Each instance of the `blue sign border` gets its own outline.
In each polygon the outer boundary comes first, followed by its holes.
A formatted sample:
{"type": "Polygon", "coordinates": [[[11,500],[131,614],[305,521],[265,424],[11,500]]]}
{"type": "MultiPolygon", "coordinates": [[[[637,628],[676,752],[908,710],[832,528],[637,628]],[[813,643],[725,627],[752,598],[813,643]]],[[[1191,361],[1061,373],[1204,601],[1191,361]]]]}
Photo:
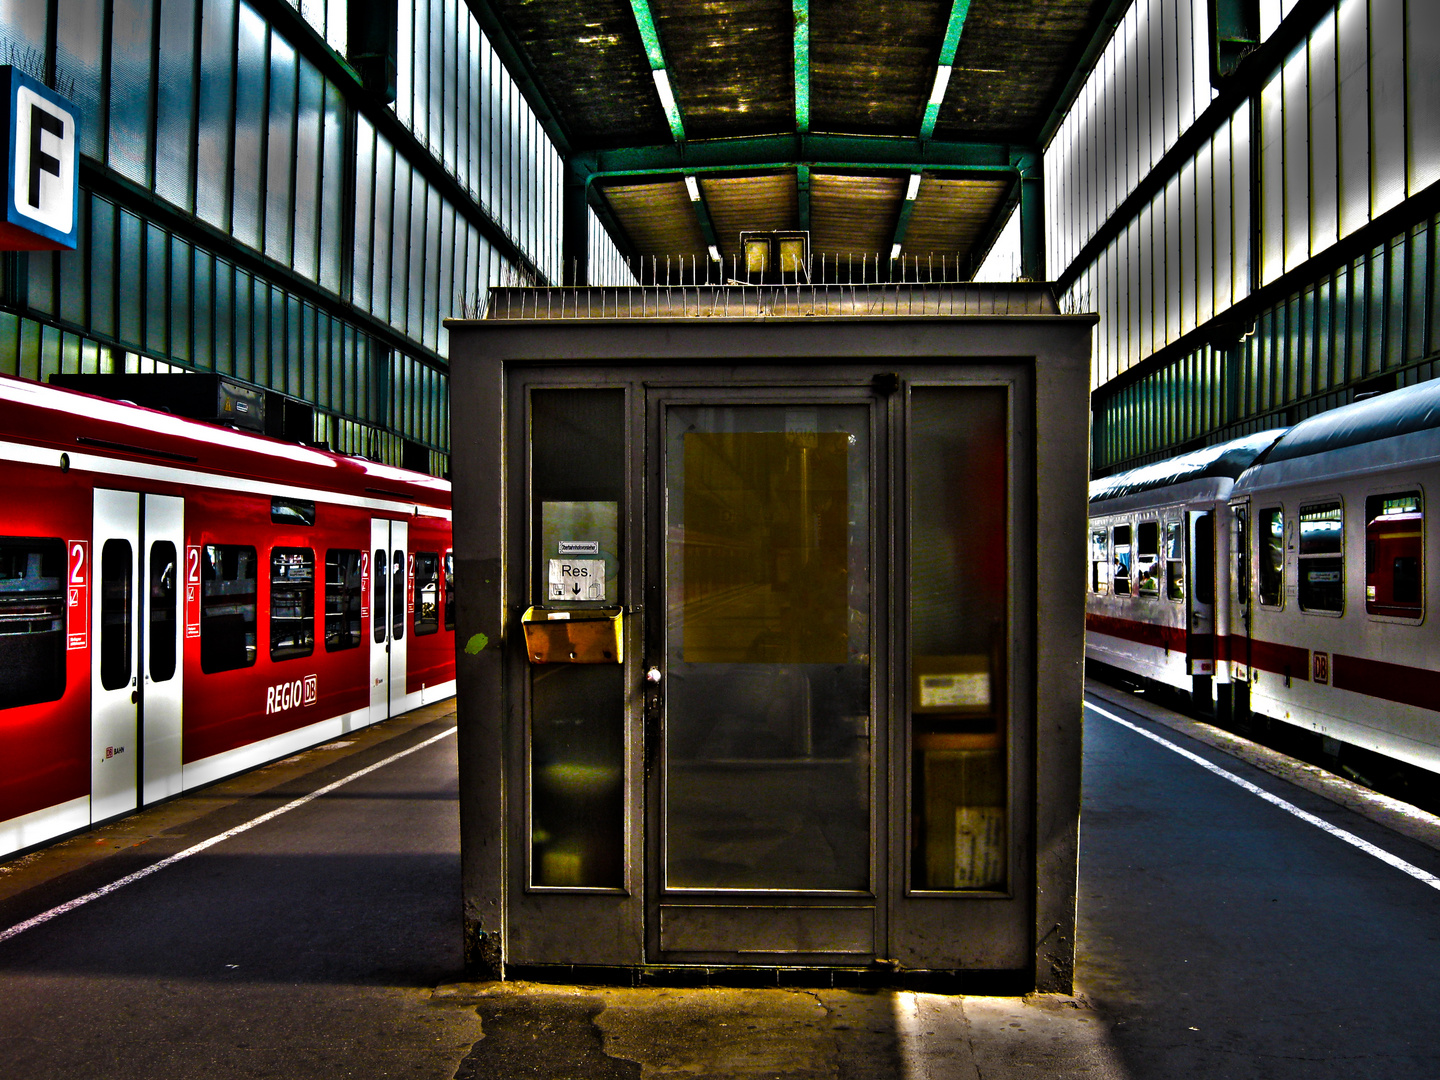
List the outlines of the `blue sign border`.
{"type": "Polygon", "coordinates": [[[73,249],[77,246],[80,213],[79,198],[79,115],[74,105],[41,83],[12,66],[0,66],[0,107],[3,111],[3,129],[6,133],[5,145],[0,150],[5,173],[6,202],[4,220],[11,228],[23,230],[51,244],[73,249]],[[43,224],[20,212],[17,207],[13,165],[17,132],[17,95],[22,86],[70,116],[75,132],[74,164],[72,180],[72,221],[70,230],[64,233],[43,224]]]}

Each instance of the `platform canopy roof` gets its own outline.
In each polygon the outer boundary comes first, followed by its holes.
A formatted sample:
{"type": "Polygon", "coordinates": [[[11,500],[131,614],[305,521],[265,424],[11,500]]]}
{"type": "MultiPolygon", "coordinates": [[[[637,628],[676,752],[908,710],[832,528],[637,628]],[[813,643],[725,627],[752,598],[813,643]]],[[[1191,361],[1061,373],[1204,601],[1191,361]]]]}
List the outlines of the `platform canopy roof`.
{"type": "MultiPolygon", "coordinates": [[[[1038,180],[1042,148],[1127,0],[555,0],[468,0],[567,162],[573,192],[581,187],[627,256],[696,260],[737,257],[741,230],[808,229],[814,258],[854,265],[880,257],[882,277],[894,253],[946,265],[946,278],[965,277],[983,257],[1025,184],[1038,180]]],[[[1037,277],[1039,233],[1031,221],[1026,262],[1037,277]]]]}

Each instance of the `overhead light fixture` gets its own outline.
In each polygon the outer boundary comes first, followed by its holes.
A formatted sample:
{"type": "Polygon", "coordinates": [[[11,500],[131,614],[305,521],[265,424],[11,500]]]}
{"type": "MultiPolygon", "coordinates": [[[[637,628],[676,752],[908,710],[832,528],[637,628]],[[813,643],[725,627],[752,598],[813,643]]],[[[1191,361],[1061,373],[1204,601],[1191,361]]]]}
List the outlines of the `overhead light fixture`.
{"type": "Polygon", "coordinates": [[[678,116],[678,107],[665,69],[660,68],[652,70],[652,75],[663,107],[667,117],[678,116]]]}
{"type": "Polygon", "coordinates": [[[929,101],[930,105],[937,106],[943,103],[944,98],[952,70],[952,65],[942,65],[937,68],[935,79],[929,101]]]}
{"type": "Polygon", "coordinates": [[[699,202],[701,198],[700,192],[696,178],[690,175],[685,175],[684,180],[689,197],[692,202],[699,202]]]}
{"type": "Polygon", "coordinates": [[[892,247],[890,258],[892,261],[898,259],[900,256],[902,244],[900,243],[895,243],[892,247]]]}
{"type": "Polygon", "coordinates": [[[770,237],[742,237],[742,246],[744,266],[747,273],[752,274],[763,274],[770,269],[771,255],[771,246],[770,237]]]}
{"type": "Polygon", "coordinates": [[[917,197],[921,181],[921,177],[919,173],[912,173],[909,178],[908,185],[905,197],[906,201],[914,201],[917,197]]]}
{"type": "Polygon", "coordinates": [[[717,246],[713,244],[708,246],[708,253],[711,260],[717,262],[723,261],[717,246]]]}

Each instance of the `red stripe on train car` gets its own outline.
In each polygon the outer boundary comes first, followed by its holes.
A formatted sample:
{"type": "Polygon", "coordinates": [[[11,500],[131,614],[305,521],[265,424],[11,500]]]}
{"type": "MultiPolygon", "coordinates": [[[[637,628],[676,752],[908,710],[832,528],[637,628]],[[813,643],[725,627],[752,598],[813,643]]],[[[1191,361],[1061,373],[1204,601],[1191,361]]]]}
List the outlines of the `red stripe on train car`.
{"type": "Polygon", "coordinates": [[[1440,712],[1440,672],[1339,654],[1334,654],[1331,659],[1332,686],[1394,702],[1440,712]]]}
{"type": "Polygon", "coordinates": [[[1185,652],[1187,644],[1187,631],[1183,628],[1086,613],[1086,630],[1177,652],[1185,652]]]}
{"type": "Polygon", "coordinates": [[[1226,639],[1220,639],[1228,642],[1226,649],[1229,659],[1263,671],[1267,671],[1283,675],[1289,678],[1310,681],[1310,650],[1300,647],[1231,635],[1226,639]]]}

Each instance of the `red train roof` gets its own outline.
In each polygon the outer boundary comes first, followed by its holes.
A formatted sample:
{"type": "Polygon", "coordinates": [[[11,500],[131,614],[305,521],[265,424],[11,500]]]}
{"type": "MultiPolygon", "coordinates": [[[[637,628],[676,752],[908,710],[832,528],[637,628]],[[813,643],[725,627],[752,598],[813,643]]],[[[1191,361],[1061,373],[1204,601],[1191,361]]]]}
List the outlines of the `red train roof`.
{"type": "Polygon", "coordinates": [[[364,498],[388,498],[434,508],[449,509],[452,491],[449,481],[350,456],[179,417],[167,413],[0,374],[0,442],[9,441],[76,454],[97,455],[264,482],[279,483],[364,498]]]}

